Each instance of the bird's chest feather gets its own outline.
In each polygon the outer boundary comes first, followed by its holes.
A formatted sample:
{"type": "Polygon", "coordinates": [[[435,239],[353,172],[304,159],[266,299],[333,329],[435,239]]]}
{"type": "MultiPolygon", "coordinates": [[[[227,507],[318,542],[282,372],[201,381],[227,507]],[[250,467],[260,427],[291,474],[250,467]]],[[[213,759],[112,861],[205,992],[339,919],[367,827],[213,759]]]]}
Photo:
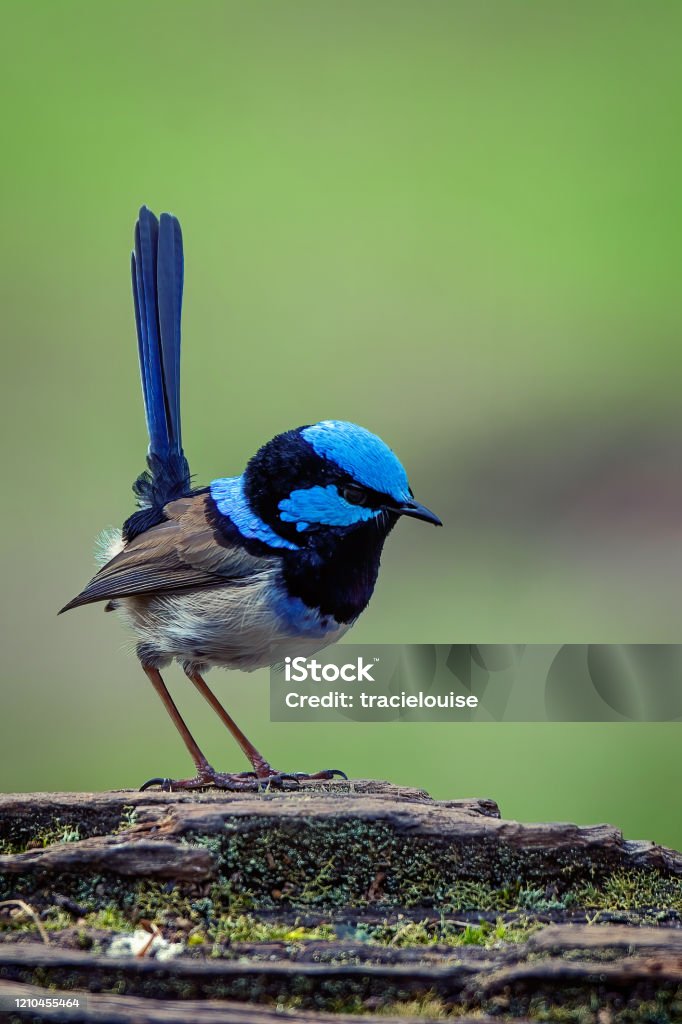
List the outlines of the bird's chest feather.
{"type": "Polygon", "coordinates": [[[175,658],[186,665],[207,667],[212,665],[250,670],[271,664],[289,655],[313,653],[340,638],[348,627],[305,606],[300,599],[288,597],[278,573],[252,580],[239,587],[206,588],[195,592],[123,599],[117,605],[134,627],[140,641],[148,651],[148,662],[160,664],[175,658]]]}

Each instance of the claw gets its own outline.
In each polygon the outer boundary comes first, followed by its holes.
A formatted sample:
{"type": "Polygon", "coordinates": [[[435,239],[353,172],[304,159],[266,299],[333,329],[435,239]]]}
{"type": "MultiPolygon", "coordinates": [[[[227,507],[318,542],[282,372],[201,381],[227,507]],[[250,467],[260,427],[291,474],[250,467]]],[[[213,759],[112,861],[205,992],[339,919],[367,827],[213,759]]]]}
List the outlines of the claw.
{"type": "Polygon", "coordinates": [[[348,776],[342,770],[336,769],[326,769],[313,774],[304,773],[300,772],[294,773],[294,777],[300,781],[328,781],[333,779],[337,776],[344,781],[348,781],[348,776]]]}
{"type": "Polygon", "coordinates": [[[154,786],[159,785],[163,791],[172,792],[172,780],[168,778],[157,777],[149,780],[142,785],[139,790],[141,792],[145,791],[154,786]]]}

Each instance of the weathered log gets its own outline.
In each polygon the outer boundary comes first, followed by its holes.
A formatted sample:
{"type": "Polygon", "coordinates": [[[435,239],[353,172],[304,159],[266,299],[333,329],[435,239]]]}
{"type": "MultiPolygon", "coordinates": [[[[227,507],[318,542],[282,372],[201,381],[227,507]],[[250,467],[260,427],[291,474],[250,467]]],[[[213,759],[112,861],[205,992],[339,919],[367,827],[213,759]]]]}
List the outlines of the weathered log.
{"type": "MultiPolygon", "coordinates": [[[[98,956],[81,950],[66,950],[44,945],[31,948],[18,944],[0,945],[0,978],[27,982],[30,976],[39,974],[59,985],[67,978],[80,990],[124,986],[127,993],[139,995],[150,994],[163,987],[168,994],[190,992],[198,997],[210,998],[219,991],[222,997],[235,999],[247,992],[254,1001],[274,999],[283,993],[304,995],[308,993],[332,997],[339,990],[363,999],[392,992],[415,996],[434,991],[444,996],[453,996],[462,991],[468,981],[479,973],[481,965],[464,963],[452,954],[449,963],[362,963],[348,962],[320,963],[312,962],[227,960],[222,958],[157,960],[151,958],[98,956]]],[[[489,971],[495,962],[490,960],[482,966],[489,971]]]]}
{"type": "MultiPolygon", "coordinates": [[[[56,1008],[45,1011],[46,1019],[67,1024],[81,1024],[86,1021],[95,1024],[186,1024],[191,1021],[195,1024],[436,1024],[437,1018],[420,1015],[419,1017],[364,1014],[331,1014],[323,1012],[287,1010],[213,1000],[165,1000],[95,994],[89,994],[81,999],[81,1006],[56,1008]]],[[[0,982],[0,1004],[4,1009],[15,1001],[40,1002],[48,993],[38,986],[9,982],[0,982]]],[[[467,1016],[457,1018],[458,1024],[499,1024],[500,1018],[478,1016],[474,1018],[467,1016]]],[[[36,1018],[37,1009],[27,1006],[13,1011],[17,1019],[36,1018]]],[[[50,990],[49,996],[69,1000],[75,994],[67,990],[50,990]]],[[[516,1018],[516,1024],[531,1024],[524,1019],[516,1018]]]]}
{"type": "Polygon", "coordinates": [[[614,963],[601,963],[559,960],[549,960],[515,964],[493,973],[484,978],[479,976],[468,994],[469,999],[474,999],[478,1002],[505,990],[513,991],[520,986],[547,991],[557,988],[603,988],[632,989],[639,984],[654,982],[657,987],[664,983],[672,985],[682,983],[682,955],[662,954],[655,957],[633,957],[614,963]]]}
{"type": "Polygon", "coordinates": [[[292,1021],[326,1020],[329,1008],[381,1013],[380,1019],[412,1001],[421,1008],[420,1020],[452,1010],[494,1014],[497,1022],[531,1012],[534,998],[571,1007],[629,1008],[655,995],[666,1012],[682,1014],[682,855],[652,843],[626,841],[619,830],[608,825],[528,824],[504,820],[492,800],[433,801],[424,791],[368,781],[307,784],[288,792],[39,794],[0,795],[0,900],[22,900],[45,922],[48,944],[41,943],[33,918],[14,904],[0,909],[0,991],[91,991],[85,1016],[64,1018],[101,1021],[214,1020],[267,1024],[279,1004],[293,1013],[292,1021]]]}
{"type": "Polygon", "coordinates": [[[588,951],[609,949],[628,950],[635,950],[639,953],[647,953],[661,950],[682,955],[682,929],[639,927],[635,928],[621,925],[606,925],[598,926],[570,925],[549,925],[528,939],[528,949],[537,952],[543,951],[557,953],[573,950],[583,950],[588,951]]]}
{"type": "Polygon", "coordinates": [[[75,842],[56,844],[43,849],[36,849],[13,855],[0,856],[0,874],[60,874],[66,872],[109,872],[124,876],[197,881],[211,877],[215,872],[215,862],[209,851],[139,838],[128,840],[122,836],[98,836],[75,842]]]}
{"type": "MultiPolygon", "coordinates": [[[[127,792],[95,794],[14,794],[0,797],[0,829],[6,841],[19,847],[30,844],[32,837],[58,820],[78,831],[80,841],[49,845],[46,849],[29,849],[0,857],[0,874],[46,874],[107,872],[116,875],[165,878],[193,881],[214,879],[220,870],[219,857],[178,844],[189,837],[241,838],[246,847],[274,834],[282,835],[290,849],[304,851],[321,845],[325,854],[334,849],[334,832],[344,834],[347,856],[355,845],[360,859],[366,846],[401,849],[451,880],[458,878],[504,884],[515,871],[543,884],[583,873],[592,877],[617,867],[651,869],[682,876],[682,855],[653,843],[625,841],[620,830],[608,825],[580,826],[566,823],[528,824],[500,819],[495,804],[490,800],[434,801],[422,792],[363,781],[300,787],[295,793],[169,794],[127,792]],[[118,832],[125,814],[136,823],[118,832]]],[[[250,886],[270,884],[268,879],[249,879],[250,886]]]]}
{"type": "MultiPolygon", "coordinates": [[[[126,993],[120,1020],[128,1020],[138,1005],[159,1007],[158,997],[165,994],[171,1006],[180,995],[186,1000],[186,1019],[202,1020],[193,1013],[195,1007],[212,1007],[216,998],[224,1000],[235,1021],[242,1020],[234,1001],[248,1001],[255,1022],[261,1019],[261,1002],[278,1003],[294,997],[306,1009],[333,1004],[341,998],[368,1005],[439,999],[443,1007],[462,1005],[471,1009],[500,1011],[500,995],[515,999],[517,1005],[539,993],[549,1002],[557,991],[577,1006],[615,997],[620,1005],[639,1000],[648,990],[667,991],[674,1000],[682,982],[682,932],[638,928],[567,926],[551,929],[518,946],[483,951],[463,948],[423,951],[387,950],[384,963],[357,963],[351,946],[342,950],[346,959],[324,964],[305,957],[294,962],[179,958],[167,963],[145,958],[92,955],[82,951],[24,944],[0,944],[0,992],[62,993],[65,997],[85,995],[99,1013],[86,1017],[87,1005],[76,1019],[101,1020],[119,1003],[100,1002],[91,994],[96,991],[126,993]],[[567,950],[581,952],[580,959],[562,957],[567,950]],[[35,976],[49,989],[30,986],[35,976]],[[540,951],[551,951],[552,955],[537,957],[540,951]]],[[[318,1019],[301,1013],[300,1021],[318,1019]]],[[[46,1011],[45,1020],[55,1018],[46,1011]]]]}

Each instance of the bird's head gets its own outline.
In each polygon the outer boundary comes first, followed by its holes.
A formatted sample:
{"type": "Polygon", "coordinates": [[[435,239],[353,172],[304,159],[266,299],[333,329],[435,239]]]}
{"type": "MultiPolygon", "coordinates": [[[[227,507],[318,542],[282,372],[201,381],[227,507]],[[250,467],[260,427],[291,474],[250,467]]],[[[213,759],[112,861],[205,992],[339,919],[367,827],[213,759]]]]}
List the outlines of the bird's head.
{"type": "Polygon", "coordinates": [[[306,547],[322,538],[343,536],[370,524],[385,535],[402,515],[442,526],[438,517],[414,499],[405,470],[395,454],[378,436],[350,422],[327,420],[278,435],[260,449],[249,462],[242,479],[244,494],[251,510],[280,536],[296,546],[306,547]]]}

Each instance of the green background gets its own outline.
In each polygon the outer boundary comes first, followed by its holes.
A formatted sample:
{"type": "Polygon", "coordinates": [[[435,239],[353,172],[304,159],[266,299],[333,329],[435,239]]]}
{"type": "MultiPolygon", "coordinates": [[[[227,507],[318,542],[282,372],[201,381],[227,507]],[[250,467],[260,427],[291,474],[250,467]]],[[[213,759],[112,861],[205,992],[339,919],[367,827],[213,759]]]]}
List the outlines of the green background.
{"type": "MultiPolygon", "coordinates": [[[[4,2],[2,6],[3,156],[0,164],[3,418],[2,789],[129,788],[156,774],[184,774],[190,769],[179,740],[131,654],[131,637],[97,606],[55,617],[93,573],[93,537],[131,512],[130,482],[141,468],[146,447],[127,268],[134,219],[140,203],[181,216],[187,255],[183,372],[185,446],[198,482],[238,472],[258,445],[282,429],[328,417],[353,419],[382,435],[405,461],[416,495],[443,516],[445,530],[404,521],[389,540],[375,598],[351,635],[353,642],[680,642],[680,350],[682,6],[665,3],[262,2],[4,2]]],[[[210,678],[236,718],[278,768],[312,770],[329,765],[427,788],[437,797],[493,796],[507,817],[614,822],[630,835],[682,846],[679,725],[270,724],[266,675],[215,674],[210,678]]],[[[212,760],[222,769],[242,769],[241,755],[174,668],[167,680],[212,760]]]]}

